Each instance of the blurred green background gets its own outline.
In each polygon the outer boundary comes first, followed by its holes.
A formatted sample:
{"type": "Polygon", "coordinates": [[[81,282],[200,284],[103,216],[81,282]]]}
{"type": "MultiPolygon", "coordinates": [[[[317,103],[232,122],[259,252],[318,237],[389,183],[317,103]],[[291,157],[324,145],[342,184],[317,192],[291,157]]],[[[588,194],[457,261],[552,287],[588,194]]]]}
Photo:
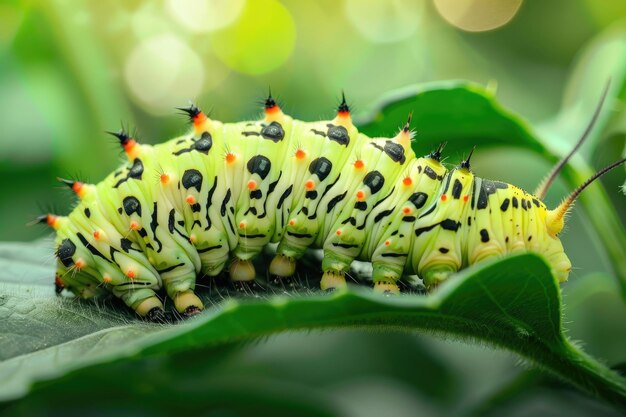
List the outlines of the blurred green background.
{"type": "MultiPolygon", "coordinates": [[[[174,110],[192,100],[223,122],[255,118],[269,86],[290,115],[307,120],[331,117],[343,89],[356,114],[366,111],[383,94],[406,85],[444,79],[466,79],[493,86],[501,103],[536,124],[554,117],[560,107],[569,74],[579,60],[582,47],[626,26],[626,2],[589,0],[367,1],[184,0],[83,2],[59,0],[1,1],[0,9],[0,240],[31,240],[49,235],[43,228],[25,226],[33,217],[50,210],[63,214],[69,212],[74,198],[54,180],[58,176],[97,182],[121,162],[119,146],[103,132],[125,125],[137,130],[140,141],[154,144],[187,130],[186,120],[174,110]]],[[[411,415],[417,410],[426,415],[463,410],[482,414],[491,397],[511,397],[509,415],[568,410],[576,415],[610,412],[606,407],[526,373],[510,355],[424,336],[371,334],[345,332],[308,335],[295,334],[272,338],[270,343],[246,348],[233,362],[240,372],[293,383],[336,403],[344,415],[411,415]]],[[[614,364],[626,361],[626,355],[614,346],[624,346],[625,326],[611,319],[626,314],[610,277],[606,257],[592,245],[576,211],[563,242],[576,267],[571,285],[564,287],[569,334],[588,343],[588,351],[614,364]],[[575,281],[594,272],[594,279],[575,281]]],[[[505,180],[531,190],[550,167],[533,155],[521,150],[478,150],[475,167],[478,175],[505,180]]],[[[602,139],[603,146],[589,158],[597,168],[613,160],[625,149],[623,129],[602,139]]],[[[623,169],[602,179],[624,221],[626,206],[616,186],[623,184],[623,169]]],[[[547,200],[552,205],[568,191],[558,183],[547,200]]],[[[461,155],[450,155],[449,162],[456,163],[461,155]]],[[[282,386],[275,387],[278,404],[282,386]]]]}

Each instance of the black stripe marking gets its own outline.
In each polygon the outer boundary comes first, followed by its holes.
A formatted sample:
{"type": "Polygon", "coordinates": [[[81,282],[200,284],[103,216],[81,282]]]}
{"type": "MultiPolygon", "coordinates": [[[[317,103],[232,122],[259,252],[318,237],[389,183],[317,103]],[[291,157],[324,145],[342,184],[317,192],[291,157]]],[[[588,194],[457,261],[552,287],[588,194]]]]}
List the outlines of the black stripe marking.
{"type": "Polygon", "coordinates": [[[348,249],[351,248],[357,248],[360,246],[356,244],[338,243],[332,243],[332,246],[344,248],[348,249]]]}
{"type": "Polygon", "coordinates": [[[263,238],[267,235],[263,234],[254,234],[250,235],[246,234],[239,234],[239,237],[244,238],[250,239],[259,238],[263,238]]]}
{"type": "Polygon", "coordinates": [[[209,210],[212,204],[212,200],[214,192],[215,191],[217,186],[218,178],[219,177],[215,176],[212,188],[209,190],[207,199],[206,204],[206,210],[205,217],[207,222],[207,226],[205,227],[205,231],[210,229],[212,225],[212,222],[210,216],[209,210]]]}
{"type": "Polygon", "coordinates": [[[226,216],[226,207],[231,197],[231,192],[230,188],[229,188],[222,202],[220,210],[220,213],[222,217],[226,216]]]}
{"type": "Polygon", "coordinates": [[[151,220],[150,227],[153,235],[153,239],[159,246],[157,252],[160,253],[163,247],[162,243],[160,241],[157,237],[156,235],[156,231],[158,226],[157,215],[157,202],[153,202],[153,211],[151,216],[151,220]]]}
{"type": "Polygon", "coordinates": [[[310,234],[306,233],[297,233],[289,231],[286,231],[287,235],[297,238],[310,238],[314,237],[310,234]]]}
{"type": "Polygon", "coordinates": [[[395,208],[394,206],[394,208],[382,211],[374,218],[374,222],[376,223],[380,222],[383,218],[388,216],[394,212],[395,208]]]}
{"type": "Polygon", "coordinates": [[[418,218],[422,218],[430,214],[436,209],[437,205],[435,204],[433,204],[430,208],[418,217],[418,218]]]}
{"type": "Polygon", "coordinates": [[[83,245],[90,251],[92,255],[97,256],[101,258],[110,263],[113,263],[107,258],[92,245],[88,242],[84,236],[79,232],[77,236],[83,245]]]}
{"type": "Polygon", "coordinates": [[[173,234],[175,226],[175,209],[171,209],[168,216],[168,229],[170,234],[173,234]]]}
{"type": "Polygon", "coordinates": [[[279,199],[277,206],[278,210],[279,208],[280,210],[286,198],[291,194],[293,187],[293,185],[290,185],[284,192],[279,199]]]}
{"type": "Polygon", "coordinates": [[[432,225],[416,229],[415,232],[416,237],[435,228],[435,227],[440,226],[445,230],[448,230],[456,232],[462,224],[451,219],[446,219],[439,223],[436,223],[432,225]]]}
{"type": "Polygon", "coordinates": [[[213,250],[218,249],[223,247],[221,244],[219,245],[213,246],[201,249],[197,249],[198,254],[199,253],[204,253],[213,250]]]}
{"type": "Polygon", "coordinates": [[[173,270],[181,266],[183,266],[186,264],[182,263],[178,263],[180,264],[173,265],[169,267],[162,269],[157,270],[158,273],[161,274],[172,271],[173,270]]]}
{"type": "Polygon", "coordinates": [[[349,223],[354,226],[356,225],[356,219],[353,217],[349,217],[342,222],[341,225],[349,223]]]}
{"type": "Polygon", "coordinates": [[[457,179],[455,179],[454,184],[452,190],[452,197],[455,199],[459,199],[462,191],[462,183],[457,179]]]}
{"type": "Polygon", "coordinates": [[[330,213],[335,206],[337,204],[343,200],[346,196],[347,195],[347,191],[342,194],[336,196],[331,199],[328,204],[327,209],[327,213],[330,213]]]}

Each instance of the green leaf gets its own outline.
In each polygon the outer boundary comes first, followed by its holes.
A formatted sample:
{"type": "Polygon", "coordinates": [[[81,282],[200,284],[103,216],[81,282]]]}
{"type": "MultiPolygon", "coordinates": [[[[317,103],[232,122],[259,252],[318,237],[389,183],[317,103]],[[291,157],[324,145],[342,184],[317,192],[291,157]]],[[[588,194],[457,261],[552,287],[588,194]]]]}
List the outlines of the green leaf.
{"type": "Polygon", "coordinates": [[[557,159],[552,155],[547,153],[543,144],[533,133],[525,121],[499,105],[496,100],[493,92],[478,84],[461,81],[445,81],[407,87],[388,94],[366,115],[357,118],[355,122],[361,131],[370,136],[388,136],[398,131],[408,114],[412,114],[412,125],[416,130],[416,137],[412,145],[416,155],[425,155],[442,142],[447,142],[446,154],[455,154],[459,151],[466,151],[474,146],[478,147],[507,145],[521,147],[535,151],[549,158],[557,159]]]}
{"type": "MultiPolygon", "coordinates": [[[[6,404],[9,414],[15,405],[20,408],[56,402],[63,392],[71,392],[76,401],[95,401],[87,393],[109,375],[115,392],[129,397],[147,395],[158,404],[166,398],[172,380],[180,380],[186,374],[178,367],[206,361],[219,368],[220,355],[229,353],[228,346],[278,332],[317,329],[346,328],[396,329],[435,332],[470,340],[478,340],[513,351],[584,390],[626,407],[626,381],[573,346],[562,333],[560,288],[541,257],[530,254],[520,254],[468,268],[427,296],[409,294],[397,297],[378,296],[361,287],[328,295],[316,294],[317,280],[306,280],[304,291],[292,292],[272,288],[261,298],[236,300],[232,297],[221,303],[224,294],[213,288],[200,293],[207,305],[218,305],[193,319],[177,325],[153,325],[142,323],[111,307],[105,308],[86,302],[55,298],[50,284],[42,283],[39,261],[27,266],[18,260],[24,275],[20,284],[8,280],[6,274],[0,275],[0,291],[3,300],[0,312],[1,351],[10,353],[0,365],[0,392],[5,400],[27,395],[31,383],[38,381],[28,395],[29,401],[6,404]],[[37,340],[27,344],[12,335],[28,335],[37,340]]],[[[205,369],[206,389],[213,388],[216,381],[206,376],[212,371],[205,369]]],[[[0,255],[22,250],[3,244],[0,255]]],[[[10,268],[13,261],[2,258],[2,270],[10,268]]],[[[33,246],[34,253],[44,251],[33,246]]]]}

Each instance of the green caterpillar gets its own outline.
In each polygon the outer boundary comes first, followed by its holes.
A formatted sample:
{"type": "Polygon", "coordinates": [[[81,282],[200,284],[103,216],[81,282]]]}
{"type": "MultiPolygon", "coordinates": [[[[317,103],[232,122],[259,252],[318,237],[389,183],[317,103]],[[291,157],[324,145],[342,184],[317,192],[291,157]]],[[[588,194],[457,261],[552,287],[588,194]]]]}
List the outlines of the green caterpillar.
{"type": "MultiPolygon", "coordinates": [[[[210,119],[194,105],[185,110],[194,126],[189,133],[156,146],[142,145],[123,131],[116,134],[130,161],[97,185],[65,180],[81,200],[67,218],[50,214],[38,218],[56,230],[57,292],[67,289],[84,299],[112,292],[143,318],[159,320],[165,312],[157,292],[164,287],[178,312],[191,316],[204,308],[194,291],[198,275],[215,276],[228,266],[231,280],[240,283],[254,280],[256,274],[251,260],[270,242],[280,242],[268,271],[279,279],[294,275],[296,262],[308,247],[324,248],[322,290],[345,287],[345,274],[354,258],[372,262],[374,291],[398,293],[397,280],[404,274],[416,273],[428,288],[438,285],[453,273],[472,264],[515,251],[531,251],[543,254],[559,281],[567,280],[571,267],[558,236],[563,227],[565,215],[578,194],[595,179],[624,160],[602,170],[551,211],[540,200],[562,165],[557,166],[535,195],[507,183],[478,178],[471,172],[469,157],[449,172],[441,163],[442,145],[424,157],[416,157],[411,148],[410,119],[394,138],[370,138],[357,131],[344,98],[333,121],[303,122],[285,115],[270,95],[261,120],[227,124],[210,119]]],[[[600,112],[601,102],[589,127],[600,112]]]]}

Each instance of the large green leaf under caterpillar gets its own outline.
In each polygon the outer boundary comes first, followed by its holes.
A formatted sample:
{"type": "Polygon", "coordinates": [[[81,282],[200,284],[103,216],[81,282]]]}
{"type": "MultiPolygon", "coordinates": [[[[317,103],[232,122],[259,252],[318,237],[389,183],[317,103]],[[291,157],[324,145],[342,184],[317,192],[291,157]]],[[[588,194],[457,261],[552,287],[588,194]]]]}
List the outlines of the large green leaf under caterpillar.
{"type": "MultiPolygon", "coordinates": [[[[376,296],[363,287],[326,296],[308,291],[241,299],[229,299],[192,320],[176,325],[148,325],[132,318],[125,312],[88,303],[57,299],[47,279],[53,267],[40,261],[50,248],[30,245],[28,257],[16,255],[23,251],[23,245],[5,244],[0,247],[0,318],[1,350],[4,361],[0,363],[0,392],[6,401],[27,395],[36,404],[60,404],[65,400],[60,393],[73,392],[75,400],[94,401],[87,393],[98,383],[99,375],[108,368],[126,376],[116,381],[115,395],[141,396],[139,380],[151,377],[145,373],[160,368],[153,365],[169,354],[195,355],[198,361],[219,361],[215,349],[235,342],[246,341],[277,332],[311,329],[348,328],[397,329],[436,332],[472,340],[480,340],[515,352],[584,390],[626,407],[626,381],[573,346],[563,334],[559,286],[541,258],[530,254],[509,256],[497,261],[474,266],[460,273],[432,295],[376,296]]],[[[206,291],[201,294],[208,305],[222,301],[222,294],[206,291]]],[[[164,381],[158,395],[166,398],[167,385],[164,381]]],[[[10,414],[13,405],[26,406],[20,403],[4,403],[10,414]]],[[[168,375],[160,375],[156,380],[167,381],[168,375]]],[[[317,288],[313,278],[310,288],[317,288]]]]}

